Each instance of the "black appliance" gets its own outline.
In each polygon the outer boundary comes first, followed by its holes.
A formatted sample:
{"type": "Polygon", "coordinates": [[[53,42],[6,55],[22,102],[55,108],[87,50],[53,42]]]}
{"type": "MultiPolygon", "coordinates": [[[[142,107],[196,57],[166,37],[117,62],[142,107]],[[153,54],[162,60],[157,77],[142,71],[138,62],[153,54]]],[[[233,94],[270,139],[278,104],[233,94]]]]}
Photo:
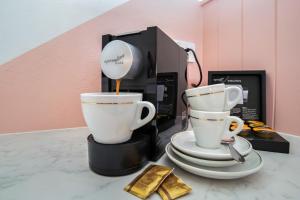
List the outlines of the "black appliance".
{"type": "MultiPolygon", "coordinates": [[[[128,174],[136,171],[144,166],[148,160],[156,161],[163,155],[166,144],[170,141],[171,136],[175,133],[186,129],[188,125],[187,113],[187,109],[181,97],[187,87],[187,83],[185,77],[185,72],[187,65],[187,54],[185,50],[179,46],[167,35],[157,27],[149,27],[145,30],[138,32],[121,35],[112,35],[108,34],[102,36],[102,49],[110,42],[114,40],[121,40],[130,44],[137,48],[141,52],[142,58],[141,64],[143,69],[135,79],[122,79],[121,84],[120,91],[127,92],[138,92],[143,94],[143,100],[151,102],[156,108],[157,113],[154,119],[144,126],[134,131],[132,139],[124,143],[108,145],[95,142],[90,135],[88,139],[89,149],[89,161],[91,169],[95,172],[102,175],[115,176],[128,174]]],[[[102,73],[102,92],[111,92],[115,91],[115,80],[110,79],[102,73]]]]}

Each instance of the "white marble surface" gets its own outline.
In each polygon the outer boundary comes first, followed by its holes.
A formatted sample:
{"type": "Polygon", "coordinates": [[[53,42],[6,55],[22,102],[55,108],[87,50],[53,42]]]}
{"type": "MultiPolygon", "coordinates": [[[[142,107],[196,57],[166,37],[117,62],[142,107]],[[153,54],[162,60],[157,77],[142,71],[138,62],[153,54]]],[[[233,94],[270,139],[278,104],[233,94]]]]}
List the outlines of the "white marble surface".
{"type": "MultiPolygon", "coordinates": [[[[90,171],[88,166],[86,137],[88,134],[87,128],[80,128],[76,129],[70,129],[18,134],[14,134],[0,135],[0,200],[71,200],[130,199],[137,199],[137,198],[123,191],[124,186],[130,182],[138,173],[126,176],[114,178],[100,176],[90,171]]],[[[237,180],[228,180],[224,181],[208,179],[196,176],[182,170],[172,163],[164,156],[157,162],[161,164],[175,167],[175,173],[194,189],[192,193],[180,199],[185,199],[234,200],[232,199],[252,200],[263,199],[261,200],[300,199],[300,155],[299,151],[300,141],[299,137],[289,136],[285,136],[292,140],[291,154],[285,154],[265,152],[260,152],[264,160],[264,166],[262,170],[256,174],[237,180]]],[[[158,195],[154,194],[149,199],[161,199],[158,195]]]]}

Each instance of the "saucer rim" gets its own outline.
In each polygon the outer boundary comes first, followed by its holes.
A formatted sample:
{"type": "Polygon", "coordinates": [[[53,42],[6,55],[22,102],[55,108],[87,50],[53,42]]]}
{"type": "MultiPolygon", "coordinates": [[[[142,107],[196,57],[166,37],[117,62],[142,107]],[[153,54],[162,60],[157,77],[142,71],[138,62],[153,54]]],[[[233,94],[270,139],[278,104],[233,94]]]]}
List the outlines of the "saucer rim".
{"type": "Polygon", "coordinates": [[[203,158],[199,158],[185,154],[179,150],[170,143],[166,145],[169,145],[172,152],[178,156],[187,161],[195,164],[210,167],[216,167],[214,168],[223,167],[229,167],[238,164],[238,162],[232,159],[228,160],[212,160],[203,158]],[[222,163],[225,164],[227,165],[222,165],[222,163]],[[215,164],[217,166],[212,166],[215,164]],[[199,159],[199,163],[198,161],[199,159]]]}
{"type": "MultiPolygon", "coordinates": [[[[264,162],[261,156],[257,151],[254,150],[250,153],[254,153],[258,156],[259,162],[259,164],[255,167],[254,168],[242,171],[227,172],[217,171],[213,170],[218,168],[214,167],[210,167],[210,169],[206,169],[200,168],[190,165],[175,158],[171,155],[170,154],[169,146],[168,144],[165,148],[165,152],[166,152],[168,158],[178,166],[184,170],[199,176],[216,179],[235,179],[244,177],[253,174],[257,172],[263,167],[264,163],[264,162]]],[[[198,166],[201,167],[201,165],[198,166]]]]}
{"type": "MultiPolygon", "coordinates": [[[[171,142],[170,142],[175,148],[188,155],[191,156],[202,159],[216,160],[221,161],[232,159],[234,159],[233,158],[229,152],[228,153],[220,154],[209,153],[205,152],[189,150],[185,148],[183,148],[174,144],[174,139],[177,135],[182,134],[186,132],[188,132],[192,134],[194,134],[193,130],[185,130],[187,131],[183,131],[175,133],[171,138],[171,142]]],[[[243,152],[239,152],[244,156],[247,156],[253,149],[252,145],[249,141],[244,138],[239,136],[235,136],[244,141],[249,145],[247,146],[249,146],[247,150],[243,152]]],[[[200,147],[199,147],[199,149],[205,149],[200,147]]]]}

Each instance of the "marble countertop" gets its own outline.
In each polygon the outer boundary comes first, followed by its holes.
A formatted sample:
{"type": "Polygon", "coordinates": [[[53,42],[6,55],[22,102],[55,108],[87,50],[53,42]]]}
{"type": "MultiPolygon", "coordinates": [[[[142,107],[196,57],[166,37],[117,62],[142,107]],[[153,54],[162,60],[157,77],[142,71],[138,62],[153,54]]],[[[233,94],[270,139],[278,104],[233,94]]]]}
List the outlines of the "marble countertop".
{"type": "MultiPolygon", "coordinates": [[[[139,199],[123,190],[124,186],[130,182],[139,172],[126,176],[113,178],[101,176],[91,172],[88,166],[87,153],[87,147],[86,138],[89,131],[85,128],[57,130],[15,134],[4,134],[0,135],[0,200],[89,200],[112,199],[139,199]]],[[[175,174],[180,177],[193,188],[192,193],[180,199],[194,199],[225,200],[229,199],[256,200],[260,199],[265,200],[296,199],[300,199],[300,152],[298,146],[300,146],[300,137],[284,135],[291,143],[291,154],[286,154],[266,152],[260,152],[264,160],[264,166],[261,171],[253,175],[241,179],[233,180],[216,180],[199,177],[184,171],[175,165],[164,155],[157,163],[175,168],[175,174]]],[[[149,198],[155,200],[161,199],[156,193],[149,198]]]]}

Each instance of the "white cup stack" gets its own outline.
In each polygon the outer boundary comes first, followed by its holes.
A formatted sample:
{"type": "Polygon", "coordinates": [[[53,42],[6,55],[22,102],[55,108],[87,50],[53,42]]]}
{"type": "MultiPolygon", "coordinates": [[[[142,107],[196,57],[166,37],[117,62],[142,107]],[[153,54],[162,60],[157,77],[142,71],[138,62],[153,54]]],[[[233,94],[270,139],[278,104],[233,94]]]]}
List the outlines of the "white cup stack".
{"type": "Polygon", "coordinates": [[[232,179],[246,176],[256,172],[261,168],[263,163],[259,154],[252,150],[252,145],[245,139],[236,135],[242,130],[244,122],[239,118],[234,116],[230,116],[230,110],[239,102],[242,97],[242,91],[240,87],[234,86],[229,86],[225,87],[225,84],[215,84],[186,90],[185,92],[190,106],[190,120],[193,130],[176,133],[171,139],[171,143],[167,145],[166,150],[167,156],[180,167],[192,173],[206,177],[220,179],[232,179]],[[223,144],[221,140],[226,140],[234,138],[234,143],[230,145],[241,155],[245,157],[245,162],[241,163],[234,160],[228,144],[223,144]],[[233,131],[230,128],[232,122],[236,122],[236,127],[233,131]]]}
{"type": "Polygon", "coordinates": [[[215,84],[186,90],[186,94],[191,108],[190,113],[190,119],[194,132],[196,138],[196,142],[198,146],[205,148],[219,148],[221,144],[221,140],[224,138],[230,138],[238,134],[242,130],[243,126],[243,122],[240,118],[236,117],[230,116],[230,109],[234,107],[239,101],[242,97],[242,91],[239,87],[235,86],[231,86],[226,88],[224,84],[215,84]],[[230,131],[230,126],[232,122],[237,122],[237,127],[234,131],[230,131]]]}

